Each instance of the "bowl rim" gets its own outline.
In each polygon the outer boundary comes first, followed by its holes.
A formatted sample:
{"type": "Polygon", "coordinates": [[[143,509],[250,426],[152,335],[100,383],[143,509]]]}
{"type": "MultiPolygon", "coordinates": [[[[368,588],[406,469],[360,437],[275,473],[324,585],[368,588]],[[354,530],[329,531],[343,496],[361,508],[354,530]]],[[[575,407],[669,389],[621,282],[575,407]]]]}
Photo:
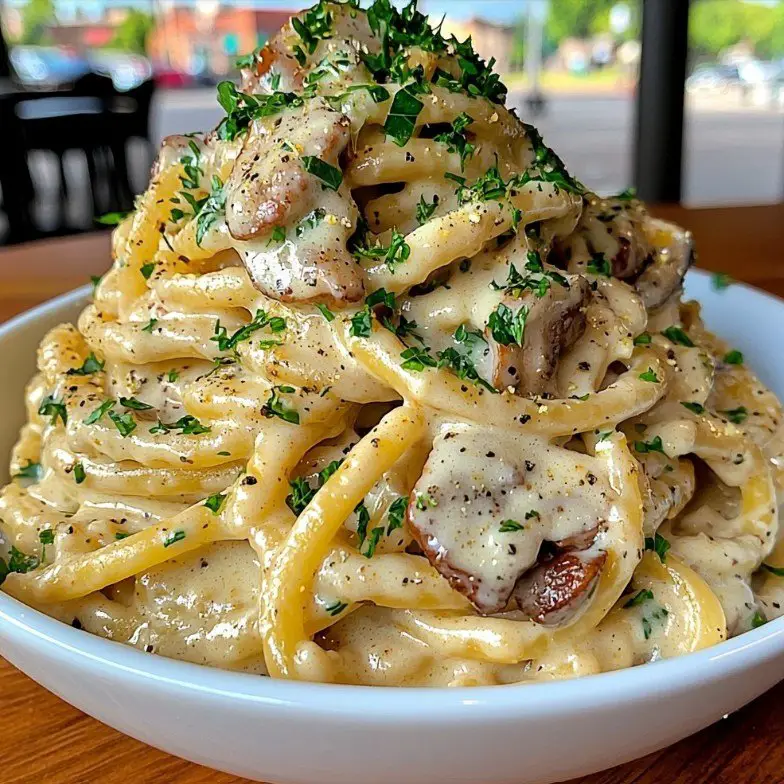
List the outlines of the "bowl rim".
{"type": "MultiPolygon", "coordinates": [[[[784,616],[704,650],[606,673],[555,681],[489,686],[441,688],[404,686],[390,687],[315,683],[285,680],[205,666],[146,653],[127,645],[78,630],[14,599],[0,590],[0,636],[21,647],[53,648],[83,670],[96,667],[109,677],[135,679],[172,692],[184,691],[218,700],[237,700],[259,706],[283,706],[307,710],[313,714],[361,716],[363,722],[385,725],[400,720],[426,723],[435,719],[446,724],[524,714],[553,715],[567,711],[588,712],[616,704],[620,698],[657,701],[682,690],[720,680],[740,671],[784,655],[784,616]],[[520,688],[524,688],[525,700],[517,698],[520,688]]],[[[0,326],[0,340],[21,327],[83,300],[92,287],[88,284],[59,296],[18,315],[0,326]]],[[[764,298],[784,309],[784,300],[745,284],[733,284],[748,295],[764,298]]],[[[705,279],[710,273],[694,269],[688,274],[705,279]]]]}

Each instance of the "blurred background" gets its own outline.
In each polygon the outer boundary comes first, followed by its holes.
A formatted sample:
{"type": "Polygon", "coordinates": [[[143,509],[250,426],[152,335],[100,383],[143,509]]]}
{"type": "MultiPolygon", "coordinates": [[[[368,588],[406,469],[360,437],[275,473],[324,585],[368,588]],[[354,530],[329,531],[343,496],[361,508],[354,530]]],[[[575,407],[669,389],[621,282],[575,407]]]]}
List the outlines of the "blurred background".
{"type": "MultiPolygon", "coordinates": [[[[0,0],[0,151],[0,244],[94,228],[93,217],[109,210],[129,208],[133,195],[145,187],[151,160],[161,139],[168,134],[211,129],[222,115],[215,98],[217,81],[238,76],[235,59],[265,42],[293,12],[311,4],[293,0],[0,0]]],[[[678,155],[678,197],[689,206],[780,202],[784,178],[784,3],[776,0],[691,0],[631,0],[421,0],[420,8],[437,19],[448,13],[443,30],[461,39],[471,36],[480,55],[494,58],[510,90],[508,105],[516,107],[521,117],[534,123],[581,181],[601,193],[618,192],[635,183],[634,139],[644,17],[661,11],[646,4],[683,5],[689,18],[685,67],[659,89],[658,101],[684,96],[682,177],[678,155]]],[[[650,61],[673,56],[651,33],[650,61]]],[[[668,167],[667,134],[656,165],[668,167]]]]}

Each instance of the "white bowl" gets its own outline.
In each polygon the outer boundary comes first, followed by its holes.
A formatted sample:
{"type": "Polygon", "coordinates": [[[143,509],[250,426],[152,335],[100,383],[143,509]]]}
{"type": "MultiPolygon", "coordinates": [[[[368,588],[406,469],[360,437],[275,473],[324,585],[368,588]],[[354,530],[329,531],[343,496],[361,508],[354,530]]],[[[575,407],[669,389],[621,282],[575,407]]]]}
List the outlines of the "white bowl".
{"type": "MultiPolygon", "coordinates": [[[[287,682],[182,663],[149,654],[78,631],[30,609],[0,592],[0,653],[43,686],[90,715],[142,741],[198,763],[257,780],[303,784],[416,784],[447,781],[451,784],[543,784],[590,773],[653,752],[707,726],[768,690],[784,675],[784,618],[706,651],[613,673],[548,684],[443,690],[370,688],[287,682]]],[[[780,395],[784,394],[784,370],[777,338],[784,333],[784,302],[739,284],[720,294],[711,290],[707,274],[696,272],[689,275],[687,292],[703,301],[707,323],[744,353],[749,362],[780,395]]],[[[0,327],[0,354],[13,372],[0,387],[0,410],[7,411],[0,427],[0,453],[6,455],[22,419],[22,388],[32,369],[36,343],[50,325],[74,317],[88,293],[80,289],[42,306],[0,327]]]]}

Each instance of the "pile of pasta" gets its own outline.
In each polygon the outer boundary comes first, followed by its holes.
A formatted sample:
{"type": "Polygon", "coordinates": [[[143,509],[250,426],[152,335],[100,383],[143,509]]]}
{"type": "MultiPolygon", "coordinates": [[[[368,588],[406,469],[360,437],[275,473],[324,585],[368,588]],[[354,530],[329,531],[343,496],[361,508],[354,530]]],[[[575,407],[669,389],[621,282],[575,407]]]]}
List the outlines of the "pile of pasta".
{"type": "Polygon", "coordinates": [[[47,333],[27,395],[28,419],[11,458],[12,480],[0,497],[3,591],[69,624],[162,656],[283,678],[376,685],[477,685],[569,677],[622,668],[703,648],[782,614],[784,549],[778,542],[777,494],[783,488],[780,404],[744,364],[742,354],[703,329],[697,304],[681,302],[683,276],[694,258],[690,234],[651,216],[631,192],[603,199],[585,190],[535,130],[504,105],[507,90],[470,44],[444,37],[417,9],[376,0],[366,12],[352,3],[323,2],[293,18],[265,47],[244,59],[242,87],[224,81],[217,91],[226,116],[214,132],[165,139],[147,190],[113,234],[113,263],[78,320],[47,333]]]}

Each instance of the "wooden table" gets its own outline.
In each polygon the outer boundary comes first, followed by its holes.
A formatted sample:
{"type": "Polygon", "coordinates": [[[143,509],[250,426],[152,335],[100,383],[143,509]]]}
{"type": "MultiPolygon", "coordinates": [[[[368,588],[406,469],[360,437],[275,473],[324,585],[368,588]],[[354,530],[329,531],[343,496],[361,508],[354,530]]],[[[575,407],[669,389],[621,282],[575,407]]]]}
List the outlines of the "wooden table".
{"type": "MultiPolygon", "coordinates": [[[[226,784],[242,780],[177,759],[122,735],[67,705],[0,660],[0,780],[5,784],[81,784],[89,782],[129,784],[226,784]]],[[[784,779],[784,682],[741,711],[670,748],[621,767],[579,780],[580,784],[778,784],[784,779]]],[[[672,207],[658,209],[657,213],[693,229],[702,267],[723,272],[784,296],[784,205],[760,208],[694,210],[672,207]]],[[[48,298],[88,281],[91,274],[100,274],[108,264],[108,236],[104,234],[40,243],[0,250],[0,321],[48,298]]]]}

